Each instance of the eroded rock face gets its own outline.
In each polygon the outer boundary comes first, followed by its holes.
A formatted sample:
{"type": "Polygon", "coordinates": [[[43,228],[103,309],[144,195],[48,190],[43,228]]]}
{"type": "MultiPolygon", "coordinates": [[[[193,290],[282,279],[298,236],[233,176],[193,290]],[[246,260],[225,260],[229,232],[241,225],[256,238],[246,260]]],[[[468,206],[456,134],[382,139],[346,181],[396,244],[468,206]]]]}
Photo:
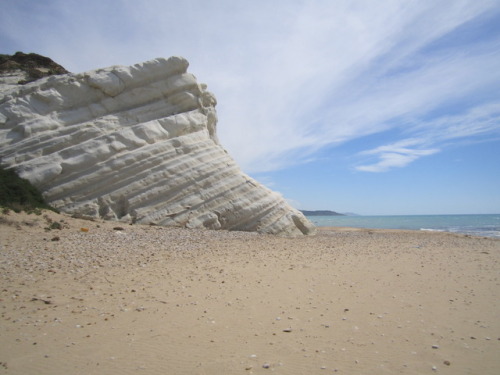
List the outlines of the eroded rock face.
{"type": "Polygon", "coordinates": [[[128,67],[117,66],[79,74],[67,74],[43,78],[22,86],[9,86],[0,93],[0,153],[2,166],[15,168],[20,176],[29,180],[41,190],[49,203],[62,211],[113,220],[202,228],[254,231],[286,235],[309,234],[314,233],[314,227],[300,212],[294,209],[278,194],[273,192],[243,173],[216,139],[216,98],[187,71],[188,63],[184,58],[172,57],[168,59],[161,58],[128,67]]]}

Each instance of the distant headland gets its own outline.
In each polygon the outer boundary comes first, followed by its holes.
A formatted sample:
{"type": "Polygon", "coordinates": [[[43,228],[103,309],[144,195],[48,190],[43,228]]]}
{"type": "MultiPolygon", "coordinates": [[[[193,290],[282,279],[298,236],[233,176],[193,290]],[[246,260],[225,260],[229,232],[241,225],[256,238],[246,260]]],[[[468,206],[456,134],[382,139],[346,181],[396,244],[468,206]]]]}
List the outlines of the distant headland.
{"type": "Polygon", "coordinates": [[[345,216],[344,214],[329,210],[317,210],[313,211],[301,210],[302,213],[306,216],[345,216]]]}

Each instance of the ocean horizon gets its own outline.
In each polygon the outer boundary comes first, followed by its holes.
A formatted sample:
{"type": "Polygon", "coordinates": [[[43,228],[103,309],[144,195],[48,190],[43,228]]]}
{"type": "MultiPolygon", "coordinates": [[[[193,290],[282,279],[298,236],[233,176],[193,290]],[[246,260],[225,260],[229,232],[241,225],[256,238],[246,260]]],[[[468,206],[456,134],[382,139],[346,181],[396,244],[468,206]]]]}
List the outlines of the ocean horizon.
{"type": "Polygon", "coordinates": [[[350,227],[359,228],[414,230],[459,233],[477,236],[500,238],[500,214],[466,214],[458,215],[451,214],[447,215],[388,215],[366,216],[306,216],[316,227],[350,227]]]}

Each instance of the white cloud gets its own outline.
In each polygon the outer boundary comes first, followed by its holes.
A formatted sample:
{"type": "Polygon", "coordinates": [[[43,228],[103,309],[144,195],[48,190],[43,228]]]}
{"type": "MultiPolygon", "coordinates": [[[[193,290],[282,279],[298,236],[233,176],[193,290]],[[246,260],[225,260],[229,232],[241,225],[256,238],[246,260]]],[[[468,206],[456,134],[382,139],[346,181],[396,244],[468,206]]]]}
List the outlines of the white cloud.
{"type": "Polygon", "coordinates": [[[414,161],[419,156],[411,152],[403,154],[397,153],[391,153],[387,152],[380,154],[380,161],[376,164],[360,166],[356,167],[357,170],[367,172],[385,172],[389,170],[389,169],[403,167],[414,161]]]}
{"type": "MultiPolygon", "coordinates": [[[[444,40],[465,25],[488,14],[495,16],[497,2],[493,0],[425,1],[411,2],[396,0],[385,0],[383,6],[370,0],[346,1],[295,1],[283,0],[269,1],[197,0],[185,1],[151,0],[141,3],[129,0],[94,1],[52,0],[40,4],[25,0],[3,3],[0,18],[0,40],[18,50],[38,52],[49,56],[72,71],[81,71],[114,64],[130,64],[160,56],[183,55],[191,62],[190,70],[215,93],[218,100],[219,134],[222,143],[247,172],[270,171],[310,160],[320,147],[337,145],[367,135],[398,128],[405,139],[434,133],[436,138],[453,142],[454,136],[486,135],[498,129],[498,88],[500,84],[500,36],[494,30],[484,38],[470,43],[444,40]]],[[[398,152],[390,149],[371,154],[379,160],[358,169],[386,170],[407,165],[418,158],[431,154],[443,145],[423,143],[398,152]]]]}
{"type": "Polygon", "coordinates": [[[410,146],[417,146],[425,142],[419,139],[406,139],[393,144],[383,146],[363,152],[364,155],[373,155],[380,160],[372,164],[357,166],[355,169],[359,171],[370,172],[385,172],[391,169],[404,167],[421,157],[434,154],[440,151],[439,149],[410,148],[410,146]]]}
{"type": "Polygon", "coordinates": [[[499,83],[500,79],[494,68],[500,56],[491,53],[486,45],[476,55],[465,56],[462,50],[439,51],[429,55],[421,53],[421,49],[477,14],[478,9],[465,3],[450,8],[425,6],[419,9],[402,10],[398,1],[379,12],[368,6],[365,11],[350,12],[349,7],[324,9],[307,8],[295,29],[291,30],[286,40],[274,42],[280,51],[266,72],[255,74],[254,79],[225,101],[221,110],[221,140],[246,169],[252,171],[271,170],[299,162],[322,146],[333,145],[410,123],[409,118],[417,119],[442,106],[477,92],[492,82],[499,83]],[[250,134],[241,129],[251,129],[250,134]]]}
{"type": "Polygon", "coordinates": [[[485,136],[495,139],[500,135],[500,102],[492,102],[477,106],[467,111],[463,111],[459,114],[442,116],[428,121],[414,122],[410,128],[416,135],[416,137],[401,140],[392,144],[380,146],[374,149],[361,152],[358,156],[378,159],[368,164],[356,166],[355,170],[369,172],[385,172],[395,168],[405,167],[419,158],[440,152],[442,148],[447,147],[450,143],[465,139],[472,140],[485,136]]]}
{"type": "Polygon", "coordinates": [[[429,140],[433,140],[435,143],[441,141],[452,141],[461,138],[466,138],[482,136],[489,136],[500,135],[500,101],[492,101],[477,105],[468,110],[460,112],[459,114],[447,115],[431,119],[430,121],[414,124],[415,131],[426,136],[429,140]]]}

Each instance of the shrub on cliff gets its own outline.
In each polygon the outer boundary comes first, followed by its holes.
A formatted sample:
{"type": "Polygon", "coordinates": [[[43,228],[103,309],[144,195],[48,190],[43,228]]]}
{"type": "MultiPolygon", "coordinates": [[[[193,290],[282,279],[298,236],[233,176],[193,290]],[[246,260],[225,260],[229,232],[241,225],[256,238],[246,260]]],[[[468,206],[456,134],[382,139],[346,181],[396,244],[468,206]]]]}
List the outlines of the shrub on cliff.
{"type": "Polygon", "coordinates": [[[42,195],[28,180],[20,178],[11,168],[7,170],[1,167],[0,168],[0,206],[13,210],[17,212],[23,211],[32,211],[36,209],[46,209],[55,210],[47,204],[42,195]]]}
{"type": "Polygon", "coordinates": [[[27,73],[26,80],[19,81],[18,84],[25,84],[36,80],[46,76],[69,73],[66,69],[49,58],[35,53],[30,53],[16,52],[14,55],[0,54],[0,73],[3,73],[15,70],[21,70],[27,73]]]}

